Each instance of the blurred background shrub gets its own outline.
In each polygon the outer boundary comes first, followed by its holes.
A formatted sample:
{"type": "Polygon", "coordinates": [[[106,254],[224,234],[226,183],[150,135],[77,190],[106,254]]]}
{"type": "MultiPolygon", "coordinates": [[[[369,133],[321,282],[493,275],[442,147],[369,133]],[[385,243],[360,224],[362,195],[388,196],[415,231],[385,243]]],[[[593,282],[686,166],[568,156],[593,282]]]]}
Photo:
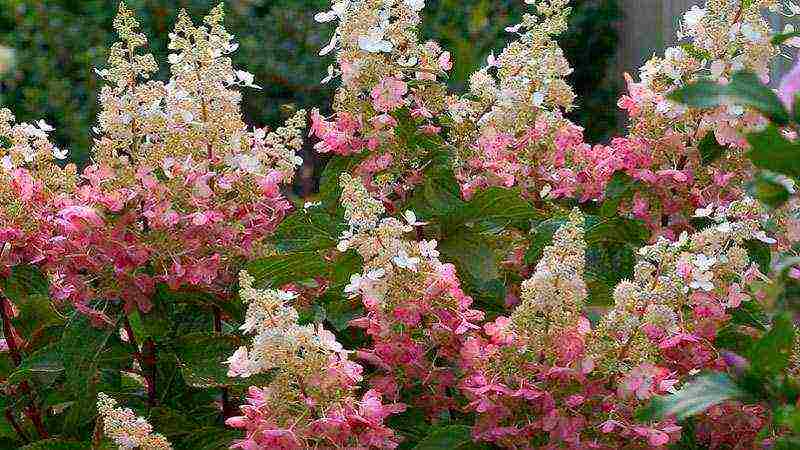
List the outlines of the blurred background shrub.
{"type": "MultiPolygon", "coordinates": [[[[86,162],[91,144],[91,130],[97,110],[98,80],[92,69],[105,66],[106,50],[114,40],[112,21],[117,9],[117,0],[0,0],[0,105],[12,109],[21,121],[43,118],[56,128],[55,137],[61,147],[71,149],[73,161],[80,165],[86,162]]],[[[253,73],[264,90],[247,92],[244,101],[245,117],[250,124],[276,126],[283,118],[281,105],[290,104],[303,108],[319,106],[324,110],[331,100],[332,86],[319,84],[331,59],[317,56],[318,50],[328,42],[332,29],[329,24],[317,24],[312,19],[316,12],[327,9],[328,0],[226,0],[226,27],[239,39],[240,47],[234,58],[234,63],[253,73]]],[[[602,140],[615,130],[618,116],[614,106],[620,78],[611,72],[618,38],[616,25],[620,19],[618,0],[574,0],[570,31],[562,38],[562,45],[575,70],[571,80],[578,96],[579,107],[572,118],[585,126],[590,140],[602,140]]],[[[437,40],[452,52],[456,64],[451,81],[454,90],[462,90],[471,71],[483,64],[490,51],[499,52],[510,37],[503,28],[519,21],[526,5],[520,0],[427,0],[423,32],[425,38],[437,40]]],[[[150,40],[150,48],[160,62],[165,62],[166,40],[179,8],[186,8],[194,18],[200,19],[218,0],[127,0],[128,5],[135,10],[150,40]]],[[[299,191],[306,194],[313,190],[315,157],[307,150],[305,171],[300,177],[299,191]]]]}

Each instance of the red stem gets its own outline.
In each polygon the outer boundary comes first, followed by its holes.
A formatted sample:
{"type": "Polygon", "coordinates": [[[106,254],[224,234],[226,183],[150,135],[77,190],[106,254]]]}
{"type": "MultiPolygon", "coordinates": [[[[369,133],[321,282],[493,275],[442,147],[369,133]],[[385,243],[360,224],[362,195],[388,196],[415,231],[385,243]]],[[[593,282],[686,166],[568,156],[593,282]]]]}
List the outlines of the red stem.
{"type": "Polygon", "coordinates": [[[153,406],[157,405],[157,400],[155,382],[155,345],[151,338],[145,342],[147,358],[141,352],[131,325],[126,314],[123,318],[123,326],[127,334],[129,343],[134,347],[133,357],[140,365],[142,374],[144,378],[148,394],[148,405],[153,406]]]}
{"type": "MultiPolygon", "coordinates": [[[[4,295],[0,294],[0,314],[2,317],[4,336],[15,367],[19,367],[22,362],[22,358],[15,337],[15,330],[8,312],[10,308],[10,304],[4,295]]],[[[46,439],[50,437],[41,419],[41,412],[35,402],[32,391],[26,379],[19,383],[19,388],[22,393],[29,397],[29,404],[25,409],[25,414],[33,424],[41,438],[46,439]]],[[[9,419],[8,410],[5,418],[9,419]]],[[[13,414],[9,417],[13,420],[13,414]]]]}
{"type": "Polygon", "coordinates": [[[26,444],[30,443],[30,439],[14,418],[13,410],[10,407],[5,409],[5,418],[15,431],[26,444]]]}

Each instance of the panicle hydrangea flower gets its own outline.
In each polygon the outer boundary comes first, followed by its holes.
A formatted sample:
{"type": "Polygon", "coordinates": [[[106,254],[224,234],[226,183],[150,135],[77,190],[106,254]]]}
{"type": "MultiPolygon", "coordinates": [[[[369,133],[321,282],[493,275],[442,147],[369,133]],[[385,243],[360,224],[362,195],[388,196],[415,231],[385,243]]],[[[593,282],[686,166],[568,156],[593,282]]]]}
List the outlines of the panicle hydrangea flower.
{"type": "Polygon", "coordinates": [[[122,4],[114,25],[121,39],[112,49],[108,68],[97,72],[110,84],[103,86],[100,97],[101,106],[90,166],[83,172],[84,179],[70,205],[65,205],[59,214],[70,223],[61,251],[70,257],[55,275],[60,287],[59,297],[79,303],[92,296],[124,299],[127,309],[138,307],[146,312],[156,282],[166,282],[173,288],[190,286],[224,296],[242,261],[271,253],[271,248],[265,239],[292,206],[281,194],[281,184],[289,183],[302,160],[295,154],[301,147],[305,113],[301,110],[282,127],[270,132],[260,128],[251,129],[242,121],[240,87],[257,88],[251,74],[234,68],[229,55],[239,47],[223,26],[223,6],[215,7],[200,25],[194,25],[186,12],[181,12],[169,40],[170,79],[167,83],[149,80],[157,67],[151,55],[142,51],[146,42],[131,11],[122,4]]]}
{"type": "Polygon", "coordinates": [[[365,187],[357,180],[342,174],[343,193],[342,202],[352,227],[340,241],[339,250],[354,249],[364,261],[362,272],[352,275],[344,291],[352,297],[360,297],[367,315],[350,321],[351,325],[364,329],[371,341],[371,347],[357,350],[357,356],[378,371],[369,380],[374,389],[391,399],[399,398],[401,390],[424,386],[426,393],[414,399],[417,405],[425,408],[432,415],[454,408],[455,402],[449,391],[455,384],[458,350],[468,332],[477,328],[475,322],[482,320],[484,313],[470,308],[473,300],[461,290],[454,265],[440,262],[435,241],[417,241],[405,237],[420,225],[412,211],[404,213],[404,221],[389,217],[376,220],[380,211],[370,201],[365,187]],[[371,220],[351,221],[355,217],[367,217],[371,220]]]}
{"type": "Polygon", "coordinates": [[[557,140],[556,131],[564,129],[573,134],[572,139],[582,144],[582,130],[564,118],[563,113],[572,109],[575,95],[565,79],[573,72],[556,40],[566,29],[571,10],[566,0],[538,0],[530,3],[535,5],[535,13],[525,14],[521,23],[505,29],[520,36],[505,48],[499,56],[490,55],[487,65],[470,76],[469,91],[465,97],[448,97],[448,113],[453,123],[448,137],[458,148],[456,167],[465,196],[469,197],[477,188],[488,185],[523,186],[535,193],[545,186],[536,179],[543,174],[534,172],[538,161],[549,161],[551,153],[556,160],[564,158],[564,137],[557,140]]]}
{"type": "Polygon", "coordinates": [[[510,329],[515,337],[514,342],[527,352],[531,352],[551,363],[559,361],[563,364],[573,360],[582,353],[581,332],[587,327],[587,323],[581,312],[583,304],[587,296],[587,288],[583,279],[586,245],[584,239],[582,215],[577,210],[572,212],[566,225],[559,228],[553,237],[553,245],[546,247],[533,275],[521,284],[521,301],[510,317],[510,329]]]}
{"type": "Polygon", "coordinates": [[[761,223],[765,215],[755,200],[746,198],[717,209],[713,216],[712,225],[691,235],[684,234],[674,243],[661,237],[655,244],[639,249],[640,258],[635,267],[634,280],[621,282],[614,291],[614,306],[598,325],[590,352],[598,370],[623,373],[642,363],[654,363],[665,360],[682,373],[704,368],[719,368],[721,363],[713,347],[717,331],[729,318],[727,311],[738,307],[743,302],[754,300],[750,286],[761,277],[758,266],[750,260],[744,242],[762,237],[761,223]]]}
{"type": "Polygon", "coordinates": [[[452,68],[451,55],[434,42],[420,42],[418,27],[424,0],[333,0],[331,10],[317,14],[316,19],[321,22],[335,21],[337,26],[330,44],[323,49],[322,55],[335,51],[337,65],[329,67],[329,75],[324,82],[340,76],[341,84],[337,90],[333,106],[334,114],[331,118],[322,117],[317,110],[313,110],[311,133],[321,140],[314,146],[318,152],[344,155],[363,154],[362,161],[353,173],[364,179],[370,191],[377,197],[388,200],[397,195],[402,196],[421,180],[419,172],[424,168],[429,152],[440,128],[432,119],[444,111],[446,86],[437,79],[452,68]]]}
{"type": "Polygon", "coordinates": [[[62,168],[56,163],[67,155],[50,142],[49,134],[54,129],[43,120],[32,123],[16,123],[14,116],[10,110],[3,108],[0,112],[0,276],[6,276],[12,267],[22,264],[52,265],[57,257],[52,250],[53,239],[60,234],[59,227],[55,218],[59,208],[69,194],[74,190],[77,183],[76,167],[71,163],[62,168]]]}
{"type": "Polygon", "coordinates": [[[704,77],[726,84],[735,72],[747,70],[768,81],[769,64],[779,51],[770,41],[772,30],[761,12],[777,3],[773,0],[742,2],[735,0],[708,0],[703,7],[695,6],[683,16],[678,37],[687,41],[684,45],[667,48],[663,56],[651,58],[641,69],[639,83],[627,76],[629,93],[620,99],[619,105],[630,117],[630,133],[628,137],[612,140],[612,146],[621,162],[617,167],[647,187],[633,201],[622,206],[622,210],[647,221],[650,227],[673,239],[683,230],[690,229],[688,219],[694,209],[713,203],[727,203],[743,195],[741,188],[752,173],[750,162],[744,156],[743,150],[749,147],[743,135],[763,125],[766,121],[756,112],[734,104],[713,109],[694,109],[673,103],[665,97],[675,89],[704,77]],[[711,163],[704,160],[702,146],[718,145],[725,149],[722,156],[711,163]]]}
{"type": "Polygon", "coordinates": [[[769,39],[772,31],[760,12],[777,4],[772,0],[742,3],[738,0],[708,0],[703,8],[696,6],[683,17],[680,36],[687,43],[667,49],[663,56],[651,58],[641,69],[639,83],[627,76],[629,92],[618,103],[630,118],[630,134],[612,139],[609,145],[591,145],[585,142],[582,129],[562,117],[572,104],[571,92],[563,83],[570,70],[554,38],[564,29],[569,10],[562,1],[535,1],[538,16],[528,15],[520,25],[509,28],[515,32],[529,30],[470,78],[470,96],[449,102],[449,113],[454,122],[447,138],[457,149],[456,170],[465,197],[488,185],[519,186],[531,199],[574,198],[582,202],[602,199],[607,185],[617,171],[630,176],[640,187],[632,198],[621,202],[619,212],[645,221],[653,231],[674,239],[684,230],[692,231],[689,220],[695,209],[713,203],[727,204],[743,194],[741,187],[752,174],[751,165],[743,153],[747,146],[743,133],[764,125],[765,119],[756,112],[736,105],[704,110],[675,105],[665,97],[676,88],[708,76],[725,84],[736,71],[749,70],[766,79],[770,61],[779,52],[769,39]],[[720,144],[725,150],[722,156],[711,163],[705,162],[700,147],[720,144]]]}
{"type": "Polygon", "coordinates": [[[246,272],[240,272],[240,296],[248,306],[243,331],[254,336],[250,347],[240,347],[229,360],[229,376],[247,377],[268,373],[271,380],[262,387],[250,387],[247,396],[247,404],[241,407],[243,415],[228,419],[228,425],[246,430],[246,438],[236,442],[231,448],[274,448],[303,449],[321,446],[348,446],[367,445],[371,448],[396,448],[399,438],[382,423],[385,418],[406,408],[403,404],[383,404],[379,392],[368,390],[359,401],[357,394],[358,386],[362,379],[362,367],[348,359],[348,354],[337,341],[333,333],[318,325],[299,325],[297,312],[289,303],[296,295],[280,290],[262,290],[254,287],[254,279],[246,272]]]}
{"type": "Polygon", "coordinates": [[[145,418],[137,416],[130,408],[120,408],[115,400],[101,391],[98,395],[97,406],[98,412],[103,421],[103,428],[104,434],[118,445],[120,450],[130,450],[134,449],[147,450],[171,450],[172,446],[162,434],[154,433],[152,427],[145,418]]]}
{"type": "MultiPolygon", "coordinates": [[[[522,284],[521,301],[509,317],[500,317],[484,325],[484,335],[474,335],[467,339],[461,350],[465,374],[460,385],[469,402],[468,409],[478,414],[473,437],[507,447],[528,445],[532,440],[581,448],[618,448],[636,441],[656,448],[678,440],[681,428],[669,419],[658,423],[641,423],[634,418],[634,411],[652,397],[668,393],[701,369],[725,371],[729,366],[713,346],[718,331],[729,322],[731,310],[748,301],[754,301],[761,277],[756,264],[749,259],[744,242],[766,237],[760,227],[767,216],[756,201],[746,198],[711,209],[709,227],[673,242],[663,238],[640,250],[633,280],[620,282],[614,290],[614,304],[594,330],[582,313],[587,291],[583,278],[586,245],[583,239],[583,219],[576,210],[555,234],[552,246],[546,247],[533,275],[522,284]]],[[[724,404],[736,417],[714,429],[714,420],[704,420],[704,436],[721,435],[734,426],[743,431],[746,442],[753,443],[756,437],[745,424],[768,420],[761,405],[724,404]]],[[[712,436],[708,442],[723,442],[712,436]]]]}

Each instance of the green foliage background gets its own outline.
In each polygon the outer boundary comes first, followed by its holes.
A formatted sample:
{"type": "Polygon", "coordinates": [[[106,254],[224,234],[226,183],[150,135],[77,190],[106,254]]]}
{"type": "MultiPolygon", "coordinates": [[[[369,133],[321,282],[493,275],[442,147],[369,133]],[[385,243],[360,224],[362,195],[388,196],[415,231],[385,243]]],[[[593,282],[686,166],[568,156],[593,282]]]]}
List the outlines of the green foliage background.
{"type": "MultiPolygon", "coordinates": [[[[0,0],[0,46],[13,49],[10,67],[0,51],[0,105],[11,108],[20,120],[27,121],[43,118],[56,128],[55,137],[60,146],[71,149],[74,162],[85,163],[91,143],[91,130],[98,107],[97,100],[98,80],[92,68],[104,67],[107,49],[114,40],[112,21],[116,12],[117,0],[0,0]]],[[[319,84],[331,59],[317,56],[318,50],[326,44],[332,32],[330,25],[314,23],[313,15],[329,6],[328,0],[227,0],[227,27],[240,41],[240,49],[235,55],[235,63],[253,73],[264,91],[247,93],[243,108],[250,124],[275,126],[282,120],[280,106],[291,102],[300,107],[325,107],[331,98],[332,86],[319,84]]],[[[613,105],[618,85],[607,74],[618,41],[615,23],[621,16],[616,0],[575,0],[570,30],[561,41],[566,53],[576,70],[572,77],[580,105],[573,117],[585,126],[590,140],[604,139],[616,128],[617,115],[613,105]]],[[[451,82],[455,90],[462,89],[470,73],[481,65],[490,51],[499,52],[509,38],[503,28],[518,21],[526,5],[520,0],[427,0],[423,37],[437,40],[452,52],[456,63],[451,82]]],[[[128,5],[134,9],[150,39],[151,48],[161,63],[165,61],[166,41],[179,8],[185,8],[198,20],[219,0],[128,0],[128,5]]]]}

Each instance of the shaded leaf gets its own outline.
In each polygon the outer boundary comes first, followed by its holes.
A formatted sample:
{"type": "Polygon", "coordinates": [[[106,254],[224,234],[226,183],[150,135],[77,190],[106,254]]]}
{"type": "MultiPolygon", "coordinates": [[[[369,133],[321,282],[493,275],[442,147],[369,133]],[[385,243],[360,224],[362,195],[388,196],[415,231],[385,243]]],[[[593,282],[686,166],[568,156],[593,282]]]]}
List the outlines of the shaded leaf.
{"type": "Polygon", "coordinates": [[[747,139],[751,147],[747,155],[757,167],[796,178],[800,177],[800,143],[792,142],[786,139],[774,125],[770,125],[763,130],[755,133],[748,134],[747,139]]]}
{"type": "Polygon", "coordinates": [[[422,440],[413,448],[416,450],[436,450],[463,449],[465,445],[472,444],[471,432],[471,428],[464,425],[452,425],[435,429],[422,440]]]}
{"type": "Polygon", "coordinates": [[[313,207],[308,209],[302,209],[290,215],[279,225],[275,231],[273,240],[281,251],[290,251],[323,249],[335,247],[341,231],[339,226],[341,222],[340,218],[319,207],[313,207]]]}
{"type": "Polygon", "coordinates": [[[793,31],[791,32],[779,33],[775,35],[771,38],[771,43],[776,46],[781,45],[787,41],[796,37],[800,37],[800,31],[793,31]]]}
{"type": "Polygon", "coordinates": [[[224,363],[243,343],[239,336],[213,333],[208,333],[194,333],[183,336],[173,343],[177,357],[180,362],[182,374],[188,384],[197,387],[217,387],[241,384],[241,379],[227,377],[227,367],[224,363]]]}
{"type": "Polygon", "coordinates": [[[622,172],[616,172],[607,185],[603,197],[604,201],[600,207],[600,215],[604,217],[612,217],[617,215],[618,209],[621,202],[630,199],[633,195],[636,181],[626,174],[622,172]]]}
{"type": "Polygon", "coordinates": [[[19,448],[19,450],[86,450],[92,448],[92,444],[87,442],[80,442],[66,441],[58,439],[48,439],[46,440],[38,441],[19,448]]]}
{"type": "Polygon", "coordinates": [[[775,93],[767,86],[763,85],[757,75],[747,72],[738,72],[732,76],[731,80],[726,86],[710,80],[702,80],[685,86],[669,94],[668,98],[673,101],[697,108],[713,108],[724,105],[740,105],[752,108],[760,112],[777,124],[782,125],[788,124],[789,120],[788,113],[775,93]]]}
{"type": "Polygon", "coordinates": [[[329,268],[329,264],[315,251],[300,251],[272,256],[253,261],[246,265],[247,270],[255,279],[258,285],[276,288],[287,283],[308,279],[323,274],[329,268]]]}
{"type": "Polygon", "coordinates": [[[600,217],[587,215],[585,218],[586,222],[585,235],[586,242],[590,245],[605,242],[609,243],[630,244],[636,246],[640,246],[647,242],[650,233],[645,224],[641,221],[619,217],[600,217]]]}
{"type": "Polygon", "coordinates": [[[57,344],[53,344],[24,357],[22,364],[8,377],[7,383],[16,384],[33,376],[42,375],[55,375],[63,371],[64,367],[62,362],[60,349],[57,344]]]}
{"type": "Polygon", "coordinates": [[[447,215],[447,226],[453,228],[469,222],[490,222],[501,226],[518,221],[544,220],[546,216],[544,212],[536,209],[533,204],[523,198],[518,190],[492,187],[479,192],[468,202],[455,209],[452,213],[447,215]]]}
{"type": "Polygon", "coordinates": [[[102,381],[100,374],[101,368],[112,368],[118,370],[131,360],[128,349],[119,339],[117,328],[112,326],[104,328],[95,328],[86,316],[75,313],[65,328],[60,344],[66,379],[64,387],[76,404],[67,410],[64,429],[70,433],[79,433],[81,426],[91,422],[96,414],[96,396],[102,381]]]}
{"type": "Polygon", "coordinates": [[[341,190],[339,183],[339,177],[342,172],[350,172],[354,167],[358,165],[365,155],[348,156],[348,157],[336,155],[331,158],[326,165],[320,177],[319,184],[319,196],[320,200],[327,204],[332,205],[337,204],[341,190]]]}
{"type": "Polygon", "coordinates": [[[712,406],[731,399],[745,395],[730,378],[727,374],[719,373],[708,373],[700,376],[684,385],[679,391],[671,395],[654,398],[644,416],[655,420],[659,420],[666,417],[675,416],[679,421],[704,411],[712,406]]]}
{"type": "Polygon", "coordinates": [[[753,373],[765,376],[771,376],[779,373],[787,367],[791,353],[792,346],[794,342],[794,327],[791,319],[788,314],[784,313],[776,317],[769,332],[754,343],[749,352],[750,366],[753,373]]]}
{"type": "Polygon", "coordinates": [[[773,174],[767,171],[762,171],[756,175],[751,188],[751,194],[763,203],[773,208],[777,208],[784,204],[790,198],[791,194],[783,183],[773,174]]]}
{"type": "Polygon", "coordinates": [[[484,237],[467,229],[454,235],[449,236],[439,244],[439,250],[443,256],[443,260],[453,262],[457,267],[460,279],[465,283],[465,288],[474,296],[484,298],[490,301],[502,301],[504,294],[503,284],[501,280],[496,257],[493,250],[484,237]]]}
{"type": "Polygon", "coordinates": [[[552,242],[553,236],[558,229],[566,223],[566,219],[562,218],[553,218],[541,222],[532,232],[533,235],[528,248],[525,253],[524,262],[527,264],[534,264],[541,258],[544,248],[552,242]]]}
{"type": "Polygon", "coordinates": [[[709,164],[720,158],[725,153],[726,149],[724,146],[720,145],[714,133],[715,132],[708,132],[698,145],[698,150],[700,154],[701,163],[705,165],[709,164]]]}
{"type": "Polygon", "coordinates": [[[770,268],[772,255],[769,246],[765,243],[758,240],[749,240],[744,242],[744,247],[746,248],[749,258],[753,261],[758,264],[760,271],[765,274],[770,273],[770,268]]]}
{"type": "Polygon", "coordinates": [[[228,448],[234,440],[243,436],[242,432],[226,427],[205,427],[200,429],[192,430],[191,435],[187,437],[181,445],[175,447],[189,450],[216,450],[228,448]]]}

